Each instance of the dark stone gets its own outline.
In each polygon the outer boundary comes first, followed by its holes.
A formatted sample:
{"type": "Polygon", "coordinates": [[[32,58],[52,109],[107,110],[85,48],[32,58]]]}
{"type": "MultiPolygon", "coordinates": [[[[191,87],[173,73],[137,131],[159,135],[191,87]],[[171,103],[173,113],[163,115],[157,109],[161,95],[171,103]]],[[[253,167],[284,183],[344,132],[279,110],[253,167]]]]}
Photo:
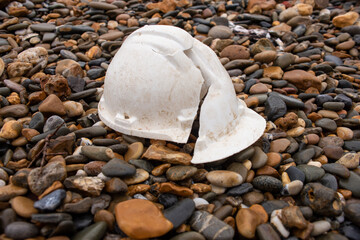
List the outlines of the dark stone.
{"type": "Polygon", "coordinates": [[[304,187],[301,193],[301,199],[303,204],[310,207],[316,213],[323,216],[328,216],[328,217],[341,215],[343,207],[340,199],[336,192],[336,191],[326,187],[319,183],[307,183],[304,187]]]}
{"type": "Polygon", "coordinates": [[[291,181],[299,180],[304,183],[305,181],[305,175],[302,171],[297,168],[293,166],[290,166],[290,167],[286,169],[286,173],[287,173],[291,181]]]}
{"type": "Polygon", "coordinates": [[[327,164],[323,164],[322,167],[326,172],[336,175],[342,178],[348,178],[350,175],[350,171],[344,166],[340,164],[336,163],[331,163],[327,164]]]}
{"type": "Polygon", "coordinates": [[[279,97],[273,96],[269,96],[265,104],[265,114],[269,120],[274,121],[280,117],[282,117],[286,114],[287,110],[287,108],[285,102],[279,97]]]}
{"type": "Polygon", "coordinates": [[[85,82],[83,78],[76,77],[72,76],[68,76],[70,77],[67,77],[68,84],[72,91],[73,92],[77,93],[83,91],[85,86],[85,82]]]}
{"type": "Polygon", "coordinates": [[[311,182],[316,181],[323,177],[325,173],[325,171],[321,168],[314,166],[310,165],[306,165],[302,164],[304,165],[298,165],[297,168],[302,171],[305,175],[305,181],[307,182],[311,182]]]}
{"type": "Polygon", "coordinates": [[[296,164],[300,165],[301,164],[306,164],[313,158],[315,154],[315,150],[311,148],[307,149],[300,151],[293,155],[293,159],[295,160],[296,164]]]}
{"type": "Polygon", "coordinates": [[[102,136],[106,135],[107,133],[106,129],[100,126],[95,126],[93,127],[85,128],[78,130],[75,131],[76,138],[83,138],[81,137],[91,138],[95,137],[102,136]]]}
{"type": "Polygon", "coordinates": [[[40,210],[45,211],[53,211],[58,207],[59,207],[62,201],[66,196],[66,191],[63,189],[58,189],[45,196],[41,199],[35,202],[34,203],[34,207],[40,210]]]}
{"type": "Polygon", "coordinates": [[[260,190],[267,191],[274,193],[278,193],[281,191],[282,187],[282,183],[279,179],[269,176],[258,176],[254,178],[252,183],[254,187],[260,190]]]}
{"type": "Polygon", "coordinates": [[[269,200],[260,204],[264,207],[264,208],[268,215],[272,215],[271,214],[274,210],[281,209],[285,208],[286,207],[290,205],[286,202],[282,200],[269,200]]]}
{"type": "Polygon", "coordinates": [[[164,193],[160,195],[158,199],[158,202],[163,205],[165,209],[170,207],[174,205],[178,200],[177,196],[173,194],[169,193],[164,193]]]}
{"type": "Polygon", "coordinates": [[[326,187],[333,189],[335,191],[337,191],[338,187],[338,184],[336,178],[331,174],[327,173],[319,180],[319,184],[320,183],[326,187]]]}
{"type": "Polygon", "coordinates": [[[345,205],[344,209],[345,217],[351,221],[353,223],[359,227],[360,227],[360,201],[355,201],[357,202],[352,202],[345,205]]]}
{"type": "Polygon", "coordinates": [[[114,158],[105,164],[102,168],[102,170],[103,174],[109,177],[127,177],[135,175],[136,171],[135,167],[133,165],[129,164],[125,161],[120,159],[114,158]]]}
{"type": "Polygon", "coordinates": [[[351,140],[349,141],[344,141],[344,147],[346,150],[358,152],[360,151],[360,140],[351,140]]]}
{"type": "Polygon", "coordinates": [[[148,161],[140,159],[133,159],[129,160],[129,163],[133,165],[138,168],[144,169],[145,171],[150,172],[153,170],[154,166],[148,161]]]}
{"type": "Polygon", "coordinates": [[[5,231],[5,235],[10,238],[17,239],[23,239],[35,237],[38,235],[38,228],[33,224],[27,222],[19,221],[15,221],[17,222],[13,222],[6,226],[5,231]]]}
{"type": "Polygon", "coordinates": [[[229,225],[220,220],[216,217],[209,213],[205,211],[195,211],[190,220],[190,224],[193,229],[205,236],[206,239],[221,239],[228,240],[233,239],[234,235],[234,229],[229,225]]]}
{"type": "Polygon", "coordinates": [[[336,101],[345,103],[345,109],[347,109],[347,110],[351,109],[352,105],[352,101],[351,98],[350,98],[343,94],[339,94],[333,99],[336,101]]]}
{"type": "Polygon", "coordinates": [[[339,181],[339,185],[340,187],[351,191],[353,197],[360,198],[360,176],[352,171],[350,171],[350,177],[346,179],[340,178],[339,181]]]}
{"type": "Polygon", "coordinates": [[[257,235],[260,240],[279,240],[281,239],[279,235],[269,223],[265,223],[258,226],[257,225],[256,231],[257,235]]]}
{"type": "Polygon", "coordinates": [[[194,201],[188,198],[182,199],[184,200],[179,201],[172,206],[168,208],[164,211],[164,215],[167,219],[173,223],[174,229],[177,229],[180,225],[184,223],[190,218],[193,213],[195,209],[195,205],[194,201]]]}
{"type": "Polygon", "coordinates": [[[72,220],[72,216],[70,214],[64,213],[42,213],[40,214],[32,214],[31,219],[34,222],[36,222],[48,224],[57,224],[63,221],[70,220],[72,220]]]}
{"type": "Polygon", "coordinates": [[[81,231],[77,233],[76,234],[76,235],[72,237],[72,240],[89,240],[87,239],[95,240],[99,240],[103,239],[107,229],[107,225],[106,222],[102,221],[95,223],[87,227],[81,231]]]}

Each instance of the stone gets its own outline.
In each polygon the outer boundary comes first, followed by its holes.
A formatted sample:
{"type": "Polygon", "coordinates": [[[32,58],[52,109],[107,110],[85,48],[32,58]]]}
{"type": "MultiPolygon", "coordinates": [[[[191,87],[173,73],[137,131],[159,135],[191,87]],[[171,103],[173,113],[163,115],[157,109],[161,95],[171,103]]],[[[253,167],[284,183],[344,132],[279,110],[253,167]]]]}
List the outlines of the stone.
{"type": "Polygon", "coordinates": [[[255,61],[265,63],[269,63],[273,62],[276,58],[277,56],[277,52],[275,51],[270,50],[266,50],[266,51],[261,52],[255,55],[254,58],[255,61]]]}
{"type": "Polygon", "coordinates": [[[45,196],[41,199],[35,202],[34,203],[34,207],[42,211],[54,211],[59,207],[63,200],[66,196],[66,191],[63,189],[58,189],[54,191],[45,196]]]}
{"type": "Polygon", "coordinates": [[[129,177],[123,178],[123,180],[127,185],[131,185],[143,182],[149,178],[149,173],[146,171],[142,169],[136,169],[135,175],[129,177]]]}
{"type": "Polygon", "coordinates": [[[190,189],[189,188],[176,185],[170,182],[163,182],[155,186],[155,189],[162,193],[171,193],[179,196],[186,197],[193,195],[193,191],[190,189]]]}
{"type": "Polygon", "coordinates": [[[87,157],[93,160],[98,161],[106,161],[106,162],[114,158],[115,156],[113,152],[110,148],[106,147],[98,146],[82,146],[81,149],[81,153],[87,157]]]}
{"type": "Polygon", "coordinates": [[[172,240],[205,240],[205,237],[201,234],[197,232],[193,231],[189,231],[191,232],[187,232],[181,233],[169,239],[172,240]]]}
{"type": "Polygon", "coordinates": [[[310,149],[307,149],[297,152],[293,157],[295,161],[298,165],[303,164],[307,164],[315,155],[315,150],[312,148],[308,148],[310,149]]]}
{"type": "Polygon", "coordinates": [[[164,146],[157,144],[152,144],[146,151],[143,155],[143,157],[148,159],[150,160],[154,160],[171,163],[172,164],[188,165],[192,164],[190,162],[192,158],[189,154],[175,151],[171,150],[168,148],[164,146]]]}
{"type": "Polygon", "coordinates": [[[262,192],[257,192],[253,191],[251,192],[249,192],[242,195],[243,203],[248,206],[250,206],[254,204],[259,204],[264,201],[264,194],[260,193],[262,192]]]}
{"type": "Polygon", "coordinates": [[[354,169],[358,167],[359,165],[359,154],[357,153],[347,153],[344,155],[338,160],[335,162],[342,165],[349,169],[354,169]]]}
{"type": "Polygon", "coordinates": [[[344,140],[349,140],[353,139],[353,132],[350,128],[344,127],[338,127],[336,131],[337,136],[344,140]]]}
{"type": "Polygon", "coordinates": [[[127,185],[119,178],[113,177],[115,178],[112,178],[108,181],[105,184],[105,190],[110,193],[126,193],[128,189],[127,185]]]}
{"type": "Polygon", "coordinates": [[[280,138],[275,140],[270,143],[270,151],[273,152],[281,153],[286,151],[286,149],[290,146],[291,142],[288,139],[284,138],[280,138]]]}
{"type": "Polygon", "coordinates": [[[218,25],[220,26],[216,26],[212,27],[208,33],[208,36],[215,38],[225,39],[230,38],[231,34],[232,36],[232,31],[229,27],[225,26],[224,26],[218,25]]]}
{"type": "Polygon", "coordinates": [[[164,194],[160,194],[160,196],[158,198],[158,203],[162,204],[164,207],[166,209],[172,206],[177,202],[178,202],[178,199],[176,195],[169,193],[162,193],[164,194]]]}
{"type": "Polygon", "coordinates": [[[276,79],[282,79],[283,74],[283,70],[278,66],[273,66],[265,68],[263,73],[263,77],[267,78],[276,79]]]}
{"type": "Polygon", "coordinates": [[[324,147],[323,149],[324,153],[327,158],[337,160],[342,157],[344,150],[340,147],[334,146],[330,146],[328,147],[324,147]]]}
{"type": "Polygon", "coordinates": [[[14,105],[7,106],[0,108],[0,116],[5,117],[12,117],[19,118],[24,117],[28,114],[29,110],[29,108],[25,105],[21,104],[18,104],[14,105]]]}
{"type": "Polygon", "coordinates": [[[30,218],[32,214],[34,214],[38,213],[38,210],[34,208],[34,202],[30,199],[26,197],[20,196],[18,196],[10,200],[10,202],[12,207],[16,213],[18,215],[24,218],[30,218]]]}
{"type": "Polygon", "coordinates": [[[228,190],[226,194],[230,196],[240,196],[253,190],[253,185],[250,183],[244,183],[240,185],[232,188],[228,190]]]}
{"type": "Polygon", "coordinates": [[[281,212],[281,220],[284,225],[285,226],[289,228],[295,227],[299,229],[305,229],[307,226],[307,222],[304,217],[299,207],[297,206],[289,206],[284,208],[283,208],[281,212]]]}
{"type": "Polygon", "coordinates": [[[32,214],[31,219],[33,222],[38,223],[57,224],[63,221],[70,220],[72,220],[72,216],[70,214],[64,213],[40,213],[36,214],[32,214]]]}
{"type": "Polygon", "coordinates": [[[225,47],[220,53],[220,57],[224,58],[225,57],[231,59],[229,60],[242,59],[249,59],[250,57],[250,53],[247,49],[246,47],[239,45],[232,45],[225,47]]]}
{"type": "Polygon", "coordinates": [[[186,222],[191,216],[193,213],[195,209],[195,205],[194,201],[188,198],[182,199],[184,200],[179,201],[172,206],[168,208],[164,211],[164,216],[173,224],[173,228],[176,229],[182,224],[186,222]]]}
{"type": "Polygon", "coordinates": [[[324,220],[319,220],[321,221],[316,221],[311,223],[315,226],[314,227],[311,233],[311,236],[318,236],[330,230],[331,229],[331,225],[328,221],[324,220]]]}
{"type": "Polygon", "coordinates": [[[322,168],[310,165],[309,165],[301,164],[303,165],[298,165],[297,168],[302,171],[305,175],[305,182],[311,182],[319,180],[320,178],[324,176],[325,172],[322,168]]]}
{"type": "Polygon", "coordinates": [[[280,117],[282,117],[286,114],[287,110],[287,108],[285,102],[280,98],[276,96],[271,96],[269,97],[268,97],[266,102],[265,105],[265,114],[269,120],[274,121],[280,117]]]}
{"type": "Polygon", "coordinates": [[[276,178],[269,176],[258,176],[253,179],[252,183],[254,187],[260,190],[267,191],[274,193],[278,193],[281,191],[282,187],[282,182],[276,178]]]}
{"type": "Polygon", "coordinates": [[[164,13],[167,13],[171,11],[174,11],[176,7],[176,4],[174,0],[164,0],[164,1],[156,3],[153,3],[147,4],[146,8],[151,10],[153,9],[157,9],[157,8],[164,13]]]}
{"type": "Polygon", "coordinates": [[[65,178],[64,185],[66,188],[75,190],[80,192],[84,194],[87,194],[91,196],[99,196],[101,192],[105,185],[105,184],[101,178],[97,177],[91,177],[75,176],[65,178]]]}
{"type": "Polygon", "coordinates": [[[37,236],[39,232],[37,227],[33,224],[21,221],[15,221],[17,222],[13,222],[6,226],[5,231],[5,235],[10,238],[17,239],[25,239],[35,237],[37,236]]]}
{"type": "Polygon", "coordinates": [[[316,213],[323,216],[338,216],[342,211],[343,207],[338,195],[337,195],[336,191],[326,187],[319,183],[307,183],[304,187],[301,193],[301,199],[303,204],[310,207],[316,213]]]}
{"type": "Polygon", "coordinates": [[[209,172],[206,176],[207,180],[212,184],[222,187],[233,187],[241,184],[244,180],[241,176],[240,174],[231,171],[223,170],[217,170],[209,172]]]}
{"type": "Polygon", "coordinates": [[[56,115],[52,115],[54,116],[49,117],[46,121],[43,128],[43,132],[46,132],[57,129],[59,126],[64,125],[65,125],[65,121],[60,117],[56,115]]]}
{"type": "Polygon", "coordinates": [[[84,113],[83,106],[81,103],[73,101],[67,101],[63,103],[63,105],[65,109],[66,113],[68,117],[78,117],[82,115],[84,113]]]}
{"type": "Polygon", "coordinates": [[[281,12],[279,16],[279,20],[283,22],[286,22],[292,18],[300,15],[299,11],[294,7],[295,8],[289,8],[281,12]]]}
{"type": "Polygon", "coordinates": [[[142,155],[144,148],[142,143],[140,142],[136,142],[131,144],[130,144],[126,153],[124,157],[126,162],[132,159],[138,159],[142,155]]]}
{"type": "MultiPolygon", "coordinates": [[[[46,49],[42,47],[34,47],[25,50],[18,54],[17,59],[22,62],[29,63],[30,63],[34,66],[37,64],[41,63],[41,64],[43,68],[46,66],[48,58],[48,53],[46,49]]],[[[31,25],[32,28],[35,25],[31,25]]]]}
{"type": "Polygon", "coordinates": [[[258,236],[260,240],[279,240],[281,239],[277,232],[274,229],[269,223],[264,223],[259,225],[258,225],[256,229],[257,236],[258,236]]]}
{"type": "Polygon", "coordinates": [[[268,217],[263,207],[259,205],[255,205],[253,206],[258,206],[265,212],[266,216],[265,218],[251,208],[241,208],[238,212],[236,216],[236,223],[237,229],[242,236],[248,238],[253,238],[255,237],[256,229],[259,225],[267,222],[268,218],[268,217]]]}
{"type": "Polygon", "coordinates": [[[39,107],[39,111],[43,113],[54,114],[62,116],[61,115],[66,115],[66,111],[64,106],[60,99],[54,94],[50,94],[40,105],[39,107]]]}
{"type": "Polygon", "coordinates": [[[192,166],[173,166],[175,167],[170,167],[166,172],[167,179],[171,180],[172,181],[180,181],[185,179],[190,178],[197,172],[197,168],[192,166]]]}
{"type": "Polygon", "coordinates": [[[276,49],[270,40],[266,38],[260,38],[256,43],[251,46],[250,51],[253,56],[264,51],[276,51],[276,49]]]}
{"type": "Polygon", "coordinates": [[[136,174],[136,170],[134,166],[130,164],[123,160],[115,158],[113,158],[113,159],[106,163],[102,168],[102,173],[107,176],[110,177],[130,177],[136,174]]]}
{"type": "Polygon", "coordinates": [[[268,159],[267,155],[264,153],[260,147],[254,147],[255,151],[253,155],[250,160],[251,160],[252,165],[252,169],[257,169],[263,167],[267,163],[268,159]]]}
{"type": "Polygon", "coordinates": [[[353,196],[357,198],[359,198],[360,196],[360,185],[358,184],[360,179],[360,176],[352,171],[350,171],[350,177],[346,179],[342,178],[339,179],[339,185],[340,187],[351,191],[353,196]]]}
{"type": "Polygon", "coordinates": [[[257,83],[253,85],[252,85],[249,91],[250,94],[258,94],[267,93],[268,91],[268,89],[266,85],[262,83],[257,83]]]}
{"type": "Polygon", "coordinates": [[[10,140],[10,139],[14,139],[17,138],[20,134],[22,129],[22,125],[18,122],[14,120],[11,120],[7,122],[2,126],[0,133],[0,137],[10,140]]]}
{"type": "Polygon", "coordinates": [[[344,208],[345,217],[351,221],[353,223],[359,227],[360,225],[360,220],[359,215],[360,211],[360,203],[358,202],[349,202],[351,203],[347,203],[344,208]]]}
{"type": "Polygon", "coordinates": [[[124,201],[117,204],[115,208],[115,213],[116,221],[120,229],[127,235],[132,238],[140,239],[145,238],[150,238],[159,237],[167,233],[173,228],[173,224],[168,220],[164,216],[154,203],[147,200],[139,199],[132,199],[130,200],[124,201]]]}
{"type": "Polygon", "coordinates": [[[349,26],[354,24],[357,19],[358,19],[359,15],[358,13],[351,11],[341,15],[339,15],[333,18],[332,23],[333,23],[335,27],[341,28],[349,26]]]}
{"type": "Polygon", "coordinates": [[[9,64],[8,63],[7,72],[10,78],[18,77],[22,77],[32,69],[32,64],[27,62],[13,62],[9,64]]]}
{"type": "Polygon", "coordinates": [[[349,141],[345,141],[344,144],[344,149],[351,151],[354,151],[359,152],[360,150],[360,140],[351,140],[349,141]]]}
{"type": "Polygon", "coordinates": [[[278,66],[282,68],[282,69],[286,69],[289,66],[294,63],[295,59],[295,56],[293,54],[289,53],[284,53],[284,54],[277,57],[274,63],[275,66],[278,66]]]}
{"type": "Polygon", "coordinates": [[[106,222],[106,223],[108,230],[113,230],[115,221],[115,219],[114,215],[110,211],[101,209],[103,210],[101,210],[97,211],[94,216],[94,221],[95,223],[100,222],[106,222]]]}
{"type": "Polygon", "coordinates": [[[321,81],[315,76],[303,70],[294,70],[290,71],[284,72],[283,79],[293,84],[300,89],[305,90],[310,87],[313,87],[319,90],[321,90],[321,81]]]}
{"type": "Polygon", "coordinates": [[[205,211],[195,211],[190,220],[190,224],[192,228],[203,235],[207,239],[215,239],[219,240],[221,239],[225,240],[229,240],[233,239],[234,235],[234,231],[232,227],[211,214],[205,211]]]}
{"type": "Polygon", "coordinates": [[[87,198],[82,198],[75,202],[65,203],[63,207],[63,211],[70,213],[76,214],[80,214],[88,212],[92,206],[93,201],[92,200],[90,197],[85,197],[87,198]]]}
{"type": "Polygon", "coordinates": [[[66,78],[58,74],[54,75],[46,76],[40,79],[42,88],[43,88],[44,92],[48,94],[49,95],[55,94],[57,97],[62,98],[70,95],[71,94],[71,90],[68,85],[68,82],[66,78]]]}
{"type": "Polygon", "coordinates": [[[106,222],[102,221],[98,222],[97,222],[85,228],[81,231],[75,234],[71,239],[76,240],[83,240],[88,239],[99,240],[103,239],[107,229],[107,225],[106,222]]]}
{"type": "Polygon", "coordinates": [[[281,191],[281,194],[284,195],[290,195],[294,196],[298,194],[302,190],[303,186],[303,182],[299,180],[295,180],[285,185],[281,191]]]}
{"type": "Polygon", "coordinates": [[[60,161],[52,161],[54,162],[50,162],[43,167],[41,168],[35,168],[31,170],[28,176],[28,182],[31,192],[38,196],[44,192],[48,187],[50,187],[53,182],[58,181],[62,181],[66,178],[67,174],[65,166],[65,163],[60,161]]]}
{"type": "Polygon", "coordinates": [[[336,175],[342,178],[348,178],[350,176],[350,172],[344,165],[337,163],[330,163],[328,164],[323,164],[322,167],[326,172],[336,175]]]}

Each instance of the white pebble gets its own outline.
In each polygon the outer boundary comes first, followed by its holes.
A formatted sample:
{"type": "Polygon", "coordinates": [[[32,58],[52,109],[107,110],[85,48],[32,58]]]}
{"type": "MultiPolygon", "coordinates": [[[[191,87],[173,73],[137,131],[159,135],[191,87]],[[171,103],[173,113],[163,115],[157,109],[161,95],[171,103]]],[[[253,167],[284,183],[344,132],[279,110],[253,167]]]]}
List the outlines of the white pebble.
{"type": "Polygon", "coordinates": [[[79,146],[74,150],[73,155],[80,155],[81,154],[81,150],[82,146],[79,146]]]}
{"type": "Polygon", "coordinates": [[[315,166],[321,168],[322,164],[320,162],[316,161],[312,161],[310,160],[307,165],[315,166]]]}
{"type": "Polygon", "coordinates": [[[218,186],[211,184],[210,184],[212,188],[212,192],[216,193],[218,195],[222,194],[227,190],[225,189],[227,188],[218,186]]]}
{"type": "Polygon", "coordinates": [[[322,234],[330,230],[331,226],[331,225],[328,221],[322,220],[318,221],[316,221],[312,223],[314,226],[314,227],[311,233],[311,236],[317,236],[322,234]]]}
{"type": "Polygon", "coordinates": [[[279,217],[280,215],[281,217],[281,211],[283,210],[279,209],[281,210],[274,210],[271,215],[271,221],[270,219],[271,224],[273,224],[281,235],[285,238],[287,238],[290,234],[290,233],[285,227],[281,221],[279,217]]]}
{"type": "Polygon", "coordinates": [[[5,181],[1,179],[0,182],[0,187],[2,187],[6,185],[6,182],[5,181]]]}
{"type": "Polygon", "coordinates": [[[83,170],[81,169],[76,172],[76,176],[87,176],[87,173],[83,170]]]}
{"type": "Polygon", "coordinates": [[[98,177],[104,181],[106,182],[110,180],[111,180],[111,178],[106,176],[102,173],[102,172],[98,174],[97,177],[98,177]]]}
{"type": "Polygon", "coordinates": [[[208,205],[209,203],[208,201],[202,198],[194,198],[193,200],[195,204],[195,208],[196,207],[203,205],[208,205]]]}

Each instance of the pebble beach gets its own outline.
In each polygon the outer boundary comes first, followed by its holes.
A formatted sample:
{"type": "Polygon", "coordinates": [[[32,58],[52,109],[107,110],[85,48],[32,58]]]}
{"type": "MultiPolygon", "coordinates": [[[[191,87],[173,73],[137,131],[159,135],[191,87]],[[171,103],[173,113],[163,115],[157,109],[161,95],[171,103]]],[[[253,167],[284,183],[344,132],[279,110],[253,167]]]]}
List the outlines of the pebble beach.
{"type": "Polygon", "coordinates": [[[232,0],[167,0],[157,1],[135,0],[108,0],[104,1],[76,0],[0,0],[0,239],[57,240],[127,240],[136,239],[203,240],[257,239],[262,240],[360,240],[360,59],[360,2],[339,0],[232,0]],[[220,161],[195,165],[191,162],[200,126],[196,120],[187,144],[126,135],[111,129],[102,122],[98,114],[98,105],[104,91],[105,77],[109,64],[128,36],[145,25],[168,25],[181,28],[214,51],[231,78],[237,97],[266,120],[266,128],[259,140],[245,150],[220,161]]]}

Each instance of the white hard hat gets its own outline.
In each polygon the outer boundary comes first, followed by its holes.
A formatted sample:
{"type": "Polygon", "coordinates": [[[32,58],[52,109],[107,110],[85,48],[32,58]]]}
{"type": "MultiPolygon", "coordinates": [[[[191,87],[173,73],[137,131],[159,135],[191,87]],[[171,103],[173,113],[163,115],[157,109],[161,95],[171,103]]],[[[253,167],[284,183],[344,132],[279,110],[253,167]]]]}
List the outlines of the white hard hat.
{"type": "Polygon", "coordinates": [[[195,147],[192,163],[205,163],[220,160],[232,155],[246,148],[255,142],[263,133],[266,122],[262,117],[247,107],[242,100],[236,98],[231,79],[213,51],[208,47],[192,37],[185,31],[177,27],[156,25],[157,26],[146,26],[137,30],[128,36],[108,67],[105,80],[104,92],[98,106],[100,119],[111,128],[125,134],[148,138],[186,143],[190,134],[193,122],[196,117],[201,100],[203,99],[199,119],[200,124],[199,135],[195,147]]]}

